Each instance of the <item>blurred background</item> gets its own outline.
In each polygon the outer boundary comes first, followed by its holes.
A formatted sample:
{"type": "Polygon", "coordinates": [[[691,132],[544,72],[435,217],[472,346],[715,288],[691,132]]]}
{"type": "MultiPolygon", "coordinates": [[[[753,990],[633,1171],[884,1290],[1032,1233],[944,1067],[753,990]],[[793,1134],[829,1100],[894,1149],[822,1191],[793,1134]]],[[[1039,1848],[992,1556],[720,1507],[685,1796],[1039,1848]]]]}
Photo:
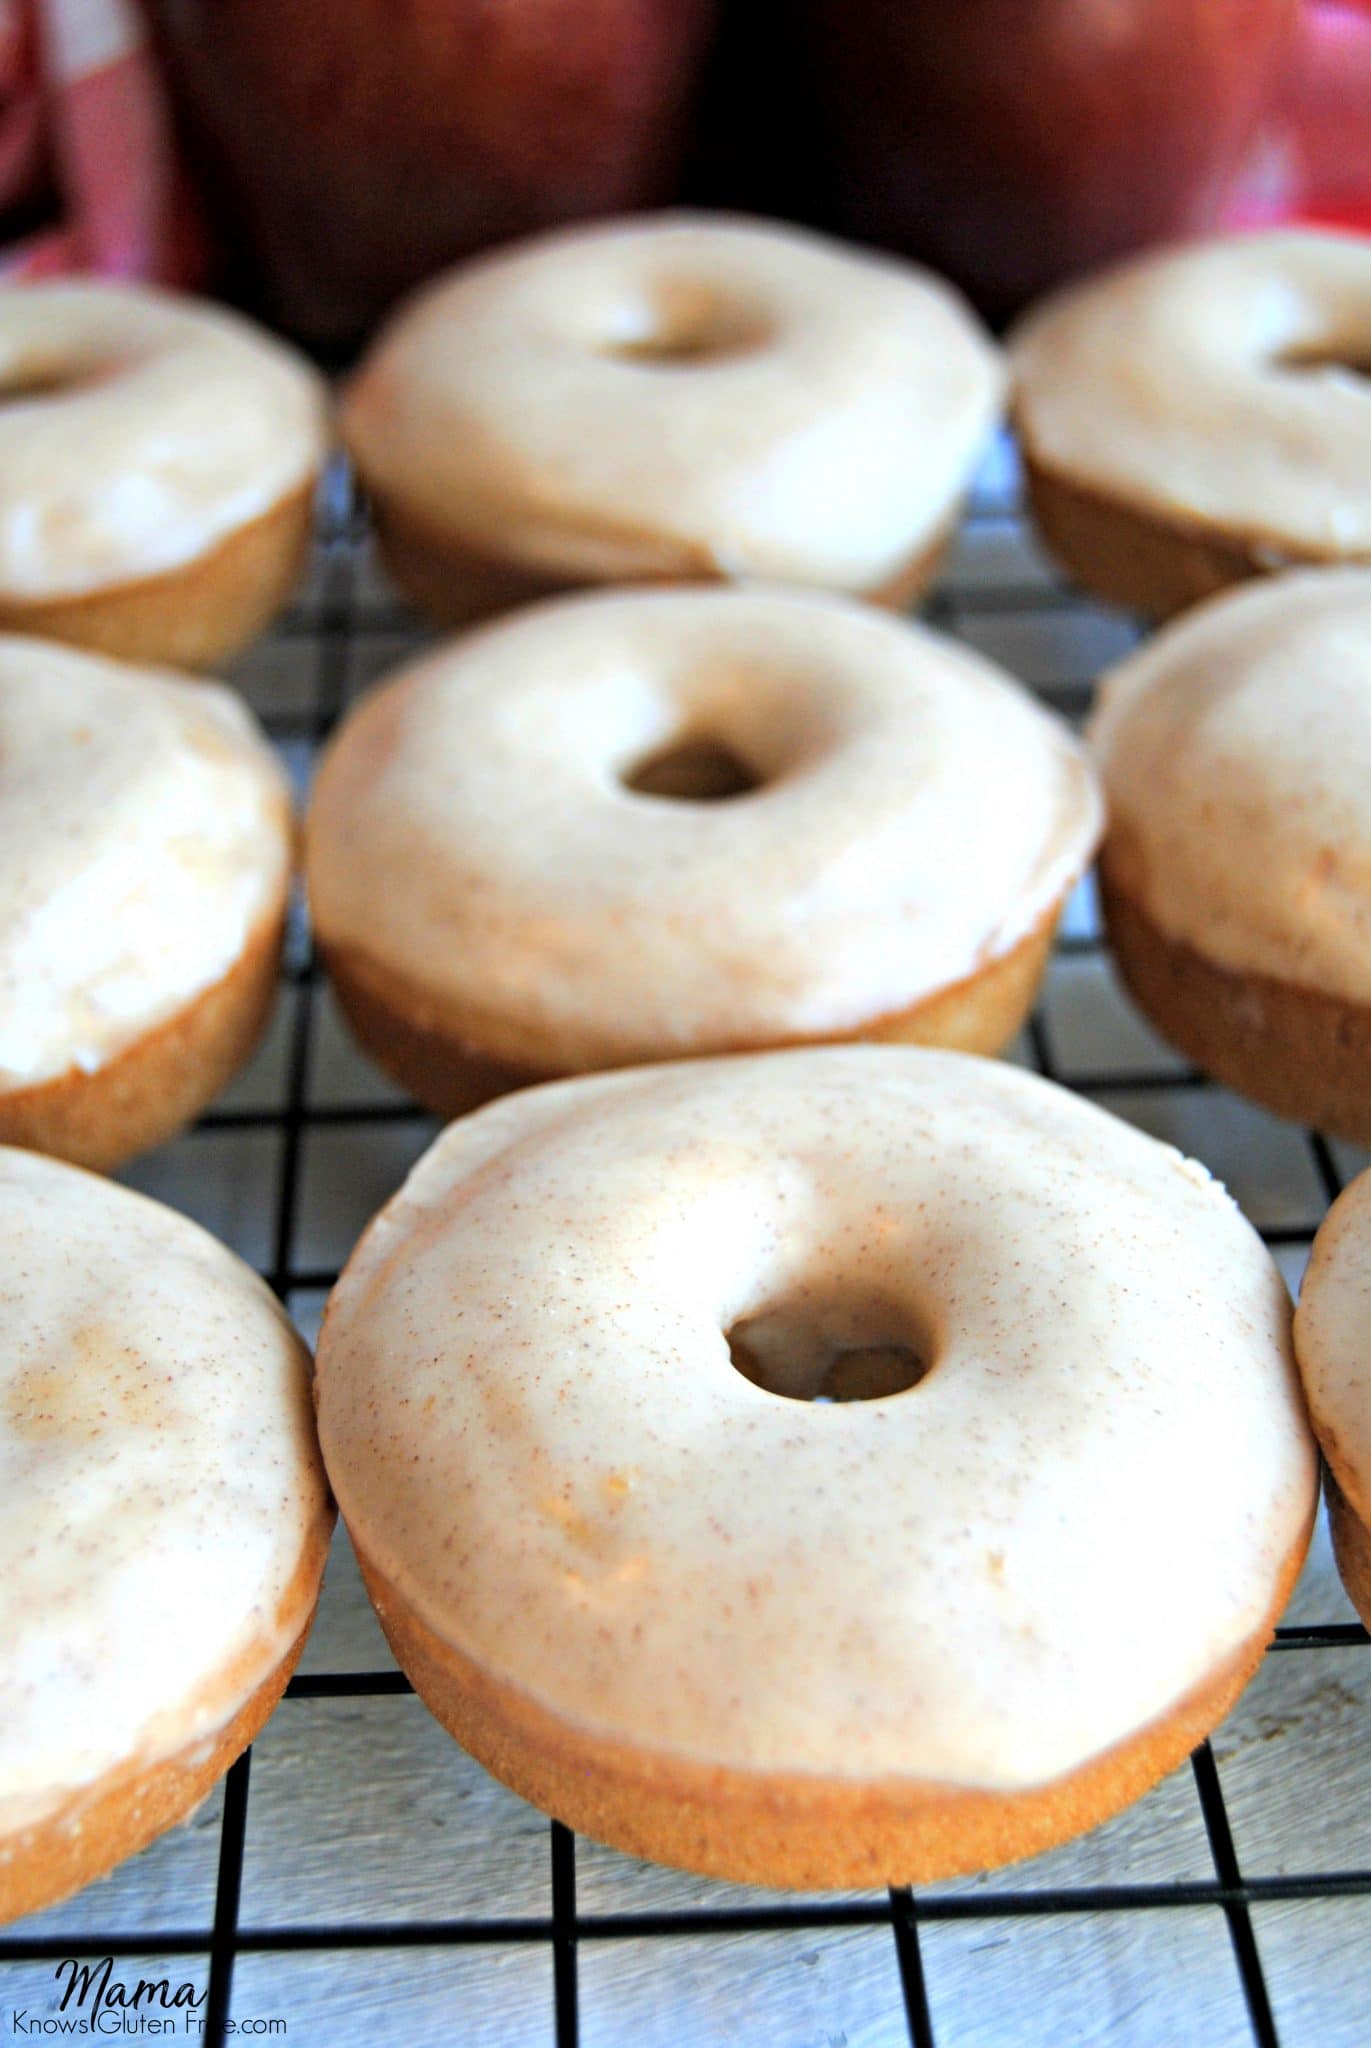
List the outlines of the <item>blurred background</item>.
{"type": "Polygon", "coordinates": [[[402,292],[465,253],[555,222],[676,202],[778,214],[917,257],[955,278],[995,323],[1062,278],[1156,239],[1294,217],[1371,230],[1371,0],[0,0],[0,265],[8,276],[95,270],[221,292],[332,360],[345,361],[402,292]]]}

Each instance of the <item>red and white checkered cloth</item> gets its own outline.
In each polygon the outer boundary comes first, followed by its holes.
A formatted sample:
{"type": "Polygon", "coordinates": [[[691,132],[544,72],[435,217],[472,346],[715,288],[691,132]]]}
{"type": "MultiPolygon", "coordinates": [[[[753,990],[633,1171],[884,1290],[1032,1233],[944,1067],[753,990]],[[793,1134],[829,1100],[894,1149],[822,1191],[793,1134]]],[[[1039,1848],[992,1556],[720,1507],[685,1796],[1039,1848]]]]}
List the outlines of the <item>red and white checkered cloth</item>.
{"type": "Polygon", "coordinates": [[[187,286],[197,280],[202,271],[202,245],[191,202],[175,154],[163,88],[135,0],[0,0],[0,279],[40,277],[81,270],[187,286]]]}

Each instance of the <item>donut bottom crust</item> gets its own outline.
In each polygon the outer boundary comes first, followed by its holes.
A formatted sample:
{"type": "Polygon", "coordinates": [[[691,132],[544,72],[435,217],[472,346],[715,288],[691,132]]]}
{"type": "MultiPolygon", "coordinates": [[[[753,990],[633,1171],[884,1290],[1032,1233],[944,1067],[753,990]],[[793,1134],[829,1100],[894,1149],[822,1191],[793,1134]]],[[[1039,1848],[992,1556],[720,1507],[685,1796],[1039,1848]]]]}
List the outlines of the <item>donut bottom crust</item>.
{"type": "Polygon", "coordinates": [[[259,925],[225,976],[89,1073],[76,1067],[35,1085],[0,1092],[0,1143],[41,1152],[103,1172],[175,1135],[211,1101],[246,1062],[258,1044],[274,1006],[285,923],[285,900],[274,916],[259,925]]]}
{"type": "Polygon", "coordinates": [[[913,1780],[856,1782],[817,1774],[751,1773],[661,1755],[572,1727],[518,1689],[496,1679],[429,1629],[368,1559],[357,1530],[352,1538],[367,1589],[394,1654],[431,1713],[491,1774],[535,1806],[582,1834],[635,1856],[717,1878],[801,1891],[935,1882],[1021,1860],[1079,1836],[1129,1806],[1183,1761],[1230,1710],[1258,1667],[1304,1561],[1316,1503],[1313,1499],[1301,1536],[1281,1568],[1272,1605],[1258,1630],[1167,1714],[1075,1770],[1026,1792],[991,1793],[913,1780]]]}
{"type": "Polygon", "coordinates": [[[312,533],[314,478],[187,564],[154,575],[72,596],[30,600],[0,594],[0,631],[49,637],[113,658],[193,670],[212,668],[253,640],[286,603],[302,574],[312,533]]]}
{"type": "Polygon", "coordinates": [[[1325,1463],[1324,1487],[1334,1554],[1342,1584],[1364,1625],[1371,1630],[1371,1531],[1360,1519],[1339,1486],[1332,1469],[1325,1463]]]}
{"type": "MultiPolygon", "coordinates": [[[[313,1623],[334,1517],[332,1503],[312,1533],[282,1603],[285,1613],[304,1606],[303,1621],[285,1653],[216,1736],[198,1741],[154,1764],[117,1766],[48,1818],[0,1837],[0,1925],[58,1903],[110,1871],[190,1815],[258,1734],[272,1714],[298,1662],[313,1623]]],[[[223,1674],[226,1685],[232,1681],[232,1666],[223,1674]]]]}
{"type": "Polygon", "coordinates": [[[1239,582],[1295,566],[1324,566],[1355,558],[1282,549],[1267,541],[1194,523],[1174,522],[1087,488],[1039,464],[1025,444],[1024,465],[1028,501],[1036,529],[1050,551],[1082,587],[1107,602],[1159,619],[1170,617],[1239,582]]]}
{"type": "Polygon", "coordinates": [[[1112,876],[1107,853],[1099,867],[1100,893],[1110,945],[1125,986],[1157,1028],[1205,1072],[1271,1111],[1359,1143],[1371,1143],[1371,1006],[1265,975],[1230,970],[1185,943],[1168,937],[1112,876]]]}
{"type": "MultiPolygon", "coordinates": [[[[587,1069],[572,1064],[560,1067],[534,1065],[517,1047],[479,1047],[461,1021],[438,1013],[431,999],[354,948],[319,943],[338,1001],[358,1041],[415,1099],[440,1117],[452,1118],[515,1089],[587,1069]]],[[[884,1015],[855,1030],[809,1038],[724,1042],[674,1056],[685,1058],[816,1043],[866,1041],[918,1044],[988,1054],[998,1053],[1014,1037],[1030,1008],[1045,969],[1063,902],[1061,897],[1032,930],[1007,951],[962,980],[937,991],[905,1011],[884,1015]]],[[[673,1057],[665,1050],[654,1059],[673,1057]]]]}
{"type": "MultiPolygon", "coordinates": [[[[400,504],[393,495],[372,494],[371,507],[382,562],[397,587],[414,606],[440,626],[452,628],[470,625],[521,605],[588,586],[599,579],[554,576],[479,550],[466,539],[442,532],[400,504]]],[[[931,540],[926,540],[891,576],[872,588],[853,594],[884,608],[900,610],[913,603],[932,582],[955,530],[960,509],[959,499],[931,540]]],[[[728,582],[703,555],[697,563],[683,563],[679,571],[629,580],[647,584],[728,582]]]]}

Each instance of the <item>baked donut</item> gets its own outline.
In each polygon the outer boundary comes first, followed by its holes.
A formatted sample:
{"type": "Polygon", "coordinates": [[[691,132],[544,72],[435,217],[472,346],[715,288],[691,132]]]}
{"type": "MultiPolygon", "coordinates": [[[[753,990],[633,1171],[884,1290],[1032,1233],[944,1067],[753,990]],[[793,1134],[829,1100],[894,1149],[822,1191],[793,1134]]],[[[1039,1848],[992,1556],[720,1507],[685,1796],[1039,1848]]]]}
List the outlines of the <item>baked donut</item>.
{"type": "Polygon", "coordinates": [[[1344,1190],[1317,1233],[1303,1282],[1294,1325],[1297,1360],[1312,1421],[1326,1463],[1325,1488],[1335,1556],[1345,1588],[1364,1623],[1371,1627],[1371,1173],[1369,1169],[1344,1190]]]}
{"type": "Polygon", "coordinates": [[[105,1169],[173,1134],[209,1101],[252,1052],[274,1000],[292,862],[293,827],[289,791],[275,757],[239,698],[225,689],[168,672],[133,668],[45,641],[0,635],[0,1144],[23,1145],[105,1169]]]}
{"type": "Polygon", "coordinates": [[[499,1779],[579,1830],[635,1854],[728,1878],[801,1888],[928,1881],[1030,1855],[1102,1821],[1171,1769],[1228,1709],[1255,1668],[1303,1559],[1315,1504],[1318,1467],[1292,1367],[1289,1298],[1260,1239],[1204,1169],[1063,1090],[1004,1064],[908,1047],[842,1047],[636,1070],[528,1090],[449,1127],[363,1237],[330,1301],[318,1356],[318,1409],[325,1462],[378,1613],[397,1657],[435,1716],[499,1779]]]}
{"type": "Polygon", "coordinates": [[[1166,629],[1105,678],[1090,733],[1106,788],[1110,824],[1099,864],[1109,941],[1123,980],[1157,1027],[1206,1071],[1272,1110],[1354,1139],[1371,1140],[1371,570],[1296,572],[1219,597],[1166,629]]]}
{"type": "Polygon", "coordinates": [[[310,531],[313,487],[327,450],[325,393],[321,378],[294,351],[225,309],[122,283],[82,281],[27,286],[0,291],[0,629],[47,635],[127,659],[209,667],[248,642],[283,604],[299,575],[310,531]]]}
{"type": "Polygon", "coordinates": [[[1168,615],[1233,582],[1291,565],[1371,561],[1371,393],[1362,374],[1371,362],[1371,239],[1289,228],[1147,254],[1056,295],[1027,317],[1013,341],[1014,409],[1033,514],[1048,546],[1082,584],[1106,599],[1156,615],[1168,615]]]}
{"type": "Polygon", "coordinates": [[[999,354],[951,287],[913,266],[768,223],[684,212],[553,232],[466,265],[430,286],[391,319],[344,397],[342,429],[370,496],[384,561],[403,591],[441,622],[455,624],[569,586],[635,581],[764,579],[818,586],[900,604],[928,582],[1002,400],[999,354]]]}
{"type": "Polygon", "coordinates": [[[313,1429],[308,1356],[264,1284],[235,1257],[187,1219],[130,1191],[53,1161],[0,1147],[0,1291],[6,1304],[0,1418],[0,1922],[54,1903],[110,1869],[191,1812],[267,1719],[298,1658],[317,1600],[333,1516],[313,1429]]]}
{"type": "Polygon", "coordinates": [[[306,865],[315,930],[344,1009],[363,1042],[419,1099],[448,1115],[533,1078],[705,1053],[861,1035],[998,1050],[1018,1029],[1039,980],[1064,897],[1092,856],[1102,819],[1091,767],[1067,729],[988,662],[934,634],[846,600],[814,593],[693,589],[584,595],[549,602],[457,641],[403,671],[355,710],[325,757],[308,814],[306,865]]]}

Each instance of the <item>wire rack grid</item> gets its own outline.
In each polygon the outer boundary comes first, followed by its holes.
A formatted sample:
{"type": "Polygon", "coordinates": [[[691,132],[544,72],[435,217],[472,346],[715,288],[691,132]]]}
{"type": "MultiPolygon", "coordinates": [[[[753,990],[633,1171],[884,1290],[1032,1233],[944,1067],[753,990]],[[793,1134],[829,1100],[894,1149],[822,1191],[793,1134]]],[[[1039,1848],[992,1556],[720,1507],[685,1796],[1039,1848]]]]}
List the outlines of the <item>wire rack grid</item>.
{"type": "MultiPolygon", "coordinates": [[[[799,1898],[716,1885],[630,1863],[545,1821],[488,1781],[423,1715],[373,1629],[342,1537],[309,1653],[257,1749],[264,1790],[256,1802],[250,1751],[196,1820],[83,1896],[0,1934],[0,2024],[57,2010],[53,1968],[72,1954],[191,1975],[202,1994],[194,2037],[209,2043],[268,2030],[298,2042],[518,2044],[816,2044],[816,2048],[1055,2043],[1351,2043],[1363,2039],[1371,1969],[1371,1656],[1321,1544],[1262,1673],[1228,1725],[1139,1807],[1080,1843],[1005,1872],[925,1890],[799,1898]],[[409,1703],[403,1725],[367,1718],[409,1703]]],[[[259,1267],[308,1332],[356,1230],[436,1128],[348,1050],[297,916],[273,1038],[249,1075],[187,1135],[125,1176],[206,1220],[259,1267]]],[[[1132,1013],[1108,977],[1089,888],[1072,900],[1041,1002],[1013,1056],[1203,1157],[1244,1202],[1293,1284],[1325,1207],[1365,1156],[1261,1115],[1184,1066],[1132,1013]]],[[[316,563],[304,596],[238,675],[302,787],[315,752],[355,694],[423,637],[372,567],[365,521],[338,471],[322,493],[316,563]]],[[[1019,522],[1013,452],[1002,443],[981,477],[929,620],[1003,660],[1073,721],[1086,710],[1093,675],[1136,637],[1130,621],[1092,606],[1052,575],[1019,522]]]]}

